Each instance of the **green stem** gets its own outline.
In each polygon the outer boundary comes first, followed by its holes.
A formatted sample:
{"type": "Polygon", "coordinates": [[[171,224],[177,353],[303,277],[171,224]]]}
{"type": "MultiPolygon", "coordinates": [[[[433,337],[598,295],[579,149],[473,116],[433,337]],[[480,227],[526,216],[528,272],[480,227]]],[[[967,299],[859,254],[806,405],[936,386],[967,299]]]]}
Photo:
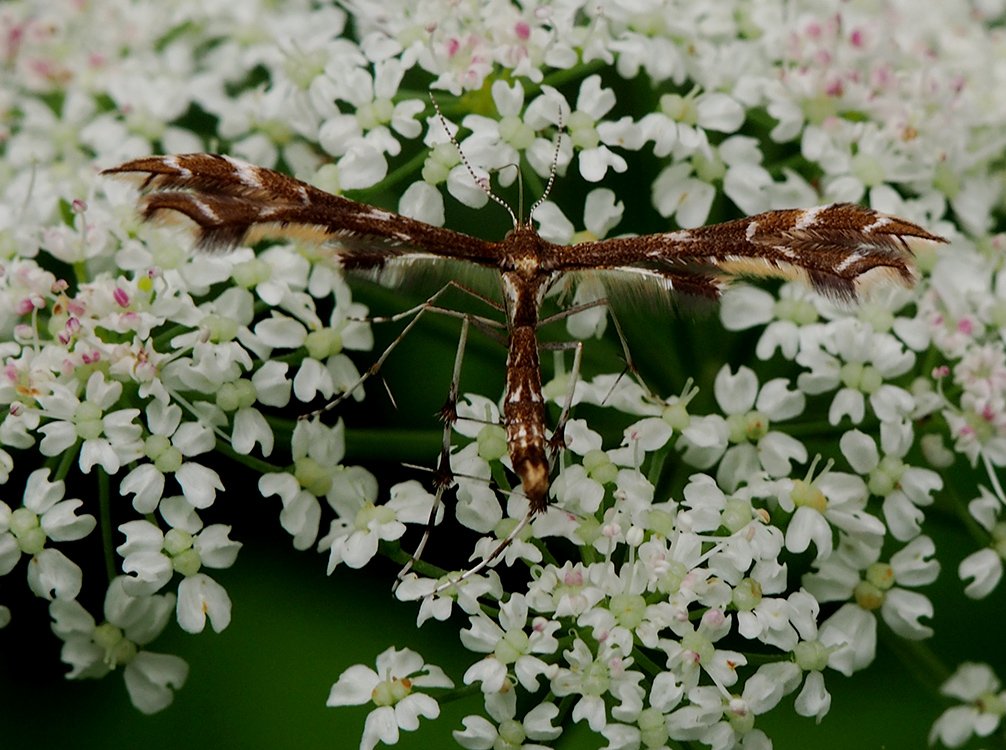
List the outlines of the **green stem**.
{"type": "Polygon", "coordinates": [[[898,660],[906,672],[913,675],[915,681],[936,696],[940,696],[939,687],[951,676],[951,671],[924,642],[908,640],[895,634],[885,627],[878,628],[880,637],[885,646],[898,660]]]}
{"type": "Polygon", "coordinates": [[[72,448],[64,452],[60,457],[53,480],[62,480],[66,478],[72,465],[78,458],[81,441],[78,439],[72,448]]]}
{"type": "Polygon", "coordinates": [[[239,453],[233,449],[229,443],[222,441],[217,441],[216,450],[225,456],[261,474],[268,474],[283,470],[284,468],[253,456],[239,453]]]}
{"type": "Polygon", "coordinates": [[[599,73],[607,68],[607,64],[600,60],[596,60],[583,64],[568,69],[559,70],[543,78],[541,84],[535,85],[525,85],[525,91],[529,94],[539,92],[543,86],[547,85],[555,88],[559,88],[572,81],[583,79],[594,73],[599,73]]]}
{"type": "Polygon", "coordinates": [[[361,199],[389,190],[398,184],[413,178],[415,174],[421,170],[429,154],[429,150],[423,149],[407,161],[390,172],[378,185],[378,189],[373,188],[369,189],[348,191],[346,195],[355,199],[361,199]]]}
{"type": "Polygon", "coordinates": [[[99,519],[106,572],[109,582],[116,577],[116,566],[111,515],[110,482],[108,474],[100,466],[96,468],[98,481],[99,519]]]}
{"type": "Polygon", "coordinates": [[[477,693],[481,692],[480,686],[476,684],[449,690],[437,694],[437,702],[441,704],[445,704],[471,697],[477,693]]]}
{"type": "Polygon", "coordinates": [[[413,560],[412,570],[428,578],[438,579],[448,573],[444,569],[420,559],[414,559],[412,554],[405,551],[398,542],[382,541],[378,542],[380,554],[391,561],[403,566],[413,560]]]}

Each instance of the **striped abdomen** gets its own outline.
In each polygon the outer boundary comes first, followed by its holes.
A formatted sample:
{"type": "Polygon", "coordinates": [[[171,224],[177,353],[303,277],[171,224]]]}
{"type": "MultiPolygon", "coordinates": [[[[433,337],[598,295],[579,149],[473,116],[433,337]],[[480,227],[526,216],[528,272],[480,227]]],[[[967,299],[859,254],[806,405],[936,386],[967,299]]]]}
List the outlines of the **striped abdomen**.
{"type": "Polygon", "coordinates": [[[509,453],[514,471],[520,479],[533,513],[543,512],[547,507],[547,492],[549,484],[549,465],[546,452],[545,429],[545,412],[542,391],[537,339],[534,325],[515,326],[510,332],[503,414],[509,453]]]}

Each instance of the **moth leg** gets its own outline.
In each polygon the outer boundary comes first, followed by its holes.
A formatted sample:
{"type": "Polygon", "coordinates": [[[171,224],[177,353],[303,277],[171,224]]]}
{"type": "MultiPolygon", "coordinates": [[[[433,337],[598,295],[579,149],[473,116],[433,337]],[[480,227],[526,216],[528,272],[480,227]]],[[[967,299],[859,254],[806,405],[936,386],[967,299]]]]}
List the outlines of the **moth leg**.
{"type": "Polygon", "coordinates": [[[646,383],[635,364],[626,338],[618,318],[609,307],[609,316],[612,322],[622,348],[625,366],[622,372],[609,391],[605,396],[605,403],[614,390],[622,376],[629,372],[635,380],[643,389],[649,398],[656,400],[656,396],[646,383]]]}
{"type": "Polygon", "coordinates": [[[434,596],[442,593],[449,588],[457,586],[490,566],[523,531],[529,525],[533,512],[529,510],[512,530],[490,553],[478,563],[460,574],[457,578],[449,579],[435,588],[428,596],[434,596]]]}
{"type": "Polygon", "coordinates": [[[421,557],[436,522],[437,515],[442,505],[445,492],[454,485],[455,480],[450,464],[452,430],[457,418],[457,403],[462,362],[467,341],[470,323],[468,316],[463,319],[453,371],[447,399],[440,412],[440,416],[444,424],[442,443],[437,466],[434,472],[434,481],[436,488],[435,498],[430,513],[427,524],[420,541],[410,559],[397,575],[393,591],[421,557]]]}
{"type": "Polygon", "coordinates": [[[542,349],[560,352],[571,350],[574,352],[572,365],[569,375],[569,382],[561,410],[551,437],[548,442],[550,450],[549,463],[553,467],[559,451],[566,447],[564,434],[565,426],[568,421],[571,411],[575,388],[580,376],[583,347],[583,341],[568,341],[566,342],[546,342],[541,345],[542,349]]]}
{"type": "Polygon", "coordinates": [[[426,313],[431,312],[470,321],[482,330],[502,329],[503,324],[496,320],[453,310],[436,304],[440,297],[452,288],[460,290],[477,298],[492,303],[488,299],[469,289],[454,282],[450,281],[424,301],[413,307],[390,316],[375,317],[368,320],[373,323],[398,322],[409,317],[409,321],[395,339],[388,345],[375,362],[341,393],[322,407],[301,416],[301,420],[314,418],[335,408],[371,378],[377,374],[387,359],[426,313]]]}
{"type": "MultiPolygon", "coordinates": [[[[570,413],[576,383],[579,378],[583,346],[582,341],[547,343],[541,345],[542,349],[561,351],[572,349],[575,353],[570,376],[570,382],[564,402],[563,408],[550,441],[550,451],[549,464],[553,465],[559,449],[564,446],[564,429],[570,413]]],[[[520,535],[529,524],[535,512],[529,509],[509,534],[501,540],[491,552],[478,563],[465,571],[458,577],[442,583],[431,592],[431,597],[442,593],[449,588],[457,586],[488,567],[501,556],[504,552],[520,535]]]]}
{"type": "MultiPolygon", "coordinates": [[[[616,314],[609,305],[607,312],[608,316],[612,322],[622,349],[622,357],[625,364],[621,376],[630,373],[650,398],[656,398],[646,383],[634,362],[626,337],[616,314]]],[[[570,307],[540,319],[538,325],[541,326],[560,321],[585,310],[608,304],[606,297],[570,307]]],[[[605,401],[617,385],[617,379],[605,399],[605,401]]]]}

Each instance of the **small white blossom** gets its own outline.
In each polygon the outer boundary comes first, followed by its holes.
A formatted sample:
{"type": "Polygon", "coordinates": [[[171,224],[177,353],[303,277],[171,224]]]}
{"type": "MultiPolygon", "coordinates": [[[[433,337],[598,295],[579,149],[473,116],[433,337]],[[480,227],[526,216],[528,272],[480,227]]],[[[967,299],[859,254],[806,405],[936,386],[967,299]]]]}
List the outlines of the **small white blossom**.
{"type": "Polygon", "coordinates": [[[126,593],[122,577],[117,577],[109,586],[104,603],[104,621],[100,624],[74,599],[56,599],[50,606],[53,630],[64,642],[62,657],[72,668],[68,676],[72,678],[96,678],[122,665],[125,684],[133,704],[144,713],[155,713],[167,707],[173,701],[173,691],[183,686],[188,674],[188,665],[180,657],[147,651],[143,648],[160,634],[170,619],[174,604],[174,594],[133,597],[126,593]]]}
{"type": "Polygon", "coordinates": [[[878,610],[888,626],[901,637],[916,640],[931,637],[933,630],[919,621],[933,616],[933,604],[927,597],[906,587],[928,585],[938,576],[940,563],[931,557],[936,547],[928,537],[919,536],[892,556],[889,563],[880,561],[880,547],[855,552],[849,547],[842,548],[820,565],[819,570],[804,577],[804,586],[820,601],[854,599],[843,605],[820,626],[819,641],[833,650],[829,658],[829,666],[847,675],[865,667],[874,660],[876,648],[876,618],[873,613],[878,610]]]}
{"type": "Polygon", "coordinates": [[[868,491],[884,499],[883,509],[888,528],[896,540],[906,541],[919,534],[924,516],[921,508],[932,504],[932,493],[942,488],[942,480],[935,471],[907,466],[902,460],[913,444],[913,430],[908,422],[883,422],[881,426],[881,443],[885,455],[880,455],[873,440],[858,430],[846,432],[840,440],[840,448],[854,469],[866,478],[868,491]]]}
{"type": "Polygon", "coordinates": [[[25,485],[22,505],[14,509],[0,500],[0,575],[5,575],[13,569],[22,555],[28,556],[28,583],[35,595],[48,599],[57,598],[74,599],[80,591],[82,580],[82,570],[62,552],[46,544],[50,542],[72,541],[86,537],[96,526],[96,519],[90,514],[77,515],[77,510],[84,504],[79,499],[63,499],[65,487],[63,481],[49,482],[49,469],[38,469],[30,474],[25,485]]]}
{"type": "Polygon", "coordinates": [[[141,455],[140,426],[133,421],[139,414],[139,410],[134,408],[108,410],[117,404],[122,391],[122,383],[106,381],[102,372],[96,371],[88,378],[84,401],[66,387],[55,385],[52,394],[39,399],[44,413],[51,421],[38,428],[45,436],[39,446],[43,454],[53,456],[62,453],[78,440],[82,440],[79,463],[82,472],[89,473],[94,465],[100,465],[108,474],[116,474],[123,463],[134,460],[141,455]]]}
{"type": "Polygon", "coordinates": [[[972,736],[989,737],[1001,725],[1003,716],[1006,712],[1006,691],[1001,690],[1001,682],[988,664],[974,663],[965,663],[942,685],[940,693],[948,697],[959,700],[963,703],[948,709],[934,722],[928,740],[932,744],[938,740],[950,748],[962,747],[972,736]]]}
{"type": "Polygon", "coordinates": [[[184,460],[189,457],[206,453],[214,447],[215,439],[211,430],[200,422],[182,422],[182,409],[175,404],[165,404],[155,398],[146,407],[146,420],[150,435],[145,438],[143,450],[150,463],[142,463],[125,476],[120,484],[120,493],[134,495],[133,508],[141,513],[153,513],[164,492],[166,472],[172,474],[182,489],[184,495],[195,508],[207,508],[213,503],[217,490],[224,489],[218,473],[198,463],[184,460]]]}
{"type": "Polygon", "coordinates": [[[176,527],[164,533],[149,521],[135,520],[121,525],[119,529],[128,539],[115,550],[123,557],[122,568],[129,575],[123,579],[124,590],[132,596],[148,596],[164,587],[176,571],[184,577],[178,588],[177,613],[179,624],[188,632],[202,632],[208,616],[215,631],[220,632],[230,623],[231,601],[222,586],[200,571],[201,567],[224,568],[232,566],[242,545],[227,538],[231,528],[217,523],[193,533],[176,527]]]}
{"type": "Polygon", "coordinates": [[[535,654],[552,654],[559,647],[553,633],[559,628],[559,622],[535,617],[528,628],[528,607],[524,596],[515,595],[500,607],[499,624],[482,614],[471,617],[471,627],[461,632],[462,643],[471,651],[492,654],[468,668],[464,677],[464,683],[481,682],[483,693],[494,693],[503,689],[511,669],[517,681],[529,691],[537,690],[539,676],[550,677],[555,670],[535,654]]]}
{"type": "Polygon", "coordinates": [[[520,721],[516,720],[517,692],[512,685],[508,684],[498,691],[484,695],[486,711],[495,723],[480,716],[467,716],[462,719],[464,731],[455,730],[452,735],[461,746],[470,750],[488,750],[495,747],[503,746],[517,750],[547,750],[546,746],[524,740],[555,740],[561,735],[561,728],[552,726],[552,721],[558,716],[559,710],[553,703],[545,702],[534,706],[520,721]]]}
{"type": "Polygon", "coordinates": [[[379,743],[394,744],[398,742],[400,730],[413,731],[418,728],[420,717],[436,719],[441,711],[435,699],[422,692],[418,692],[416,688],[451,688],[454,684],[439,667],[425,663],[419,654],[408,649],[389,648],[376,658],[376,671],[361,664],[354,665],[345,670],[331,689],[327,706],[358,705],[372,703],[376,706],[367,717],[360,745],[361,750],[371,750],[379,743]]]}
{"type": "Polygon", "coordinates": [[[426,523],[433,509],[434,497],[417,482],[411,481],[392,487],[389,501],[379,505],[374,504],[373,499],[358,492],[342,494],[338,500],[339,518],[333,521],[329,534],[319,541],[319,550],[330,550],[328,568],[330,574],[341,562],[352,568],[361,568],[376,555],[379,542],[397,540],[405,533],[405,523],[426,523]]]}

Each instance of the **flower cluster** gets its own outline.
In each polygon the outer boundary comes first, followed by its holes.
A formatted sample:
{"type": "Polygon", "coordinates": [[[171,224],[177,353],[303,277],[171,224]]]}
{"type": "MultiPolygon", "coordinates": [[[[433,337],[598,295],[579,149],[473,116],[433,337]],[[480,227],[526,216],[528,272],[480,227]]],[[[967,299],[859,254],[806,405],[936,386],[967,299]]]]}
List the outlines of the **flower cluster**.
{"type": "MultiPolygon", "coordinates": [[[[32,593],[46,602],[71,678],[100,677],[120,666],[131,700],[145,713],[164,709],[188,675],[184,660],[146,649],[173,623],[189,634],[228,627],[232,600],[212,572],[235,564],[240,548],[217,500],[247,474],[263,498],[279,498],[279,522],[297,549],[327,552],[328,568],[362,568],[382,552],[404,557],[427,525],[453,524],[477,535],[468,574],[417,561],[395,591],[418,606],[417,622],[465,618],[459,641],[473,657],[460,681],[483,694],[484,713],[468,716],[453,736],[463,748],[546,748],[580,721],[612,747],[771,748],[758,717],[781,703],[820,722],[830,710],[829,671],[850,675],[874,662],[880,630],[914,643],[932,636],[933,601],[925,591],[949,560],[933,530],[957,513],[974,541],[955,571],[968,598],[1001,595],[1006,547],[1006,235],[1002,233],[1002,2],[953,0],[919,13],[912,2],[517,2],[468,0],[368,3],[157,3],[141,0],[13,1],[0,8],[0,324],[0,576],[24,576],[32,593]],[[560,350],[543,388],[554,418],[569,407],[545,513],[520,526],[529,505],[511,471],[497,393],[464,393],[448,426],[436,486],[425,476],[393,485],[344,460],[348,428],[340,418],[296,418],[340,396],[364,400],[374,344],[368,307],[355,300],[333,250],[290,239],[223,254],[192,253],[190,235],[139,222],[133,189],[97,175],[129,157],[212,149],[293,174],[326,190],[365,199],[439,227],[471,210],[487,213],[489,179],[548,197],[532,214],[541,236],[558,243],[686,228],[766,210],[849,200],[904,217],[950,239],[947,247],[919,249],[916,290],[876,289],[858,305],[838,305],[791,281],[775,287],[735,284],[700,338],[689,320],[666,322],[685,336],[622,342],[639,367],[572,366],[560,350]],[[742,343],[734,350],[687,341],[711,336],[742,343]],[[87,567],[103,548],[109,571],[87,567]]],[[[334,683],[328,705],[372,703],[360,747],[391,743],[440,711],[427,689],[451,688],[455,681],[413,651],[390,648],[370,667],[352,666],[334,683]]],[[[968,662],[943,686],[954,705],[933,725],[931,739],[952,747],[999,730],[1006,706],[992,667],[968,662]]],[[[563,320],[573,338],[611,336],[601,283],[584,277],[545,302],[577,308],[563,320]]],[[[19,615],[0,601],[0,628],[19,615]]]]}

